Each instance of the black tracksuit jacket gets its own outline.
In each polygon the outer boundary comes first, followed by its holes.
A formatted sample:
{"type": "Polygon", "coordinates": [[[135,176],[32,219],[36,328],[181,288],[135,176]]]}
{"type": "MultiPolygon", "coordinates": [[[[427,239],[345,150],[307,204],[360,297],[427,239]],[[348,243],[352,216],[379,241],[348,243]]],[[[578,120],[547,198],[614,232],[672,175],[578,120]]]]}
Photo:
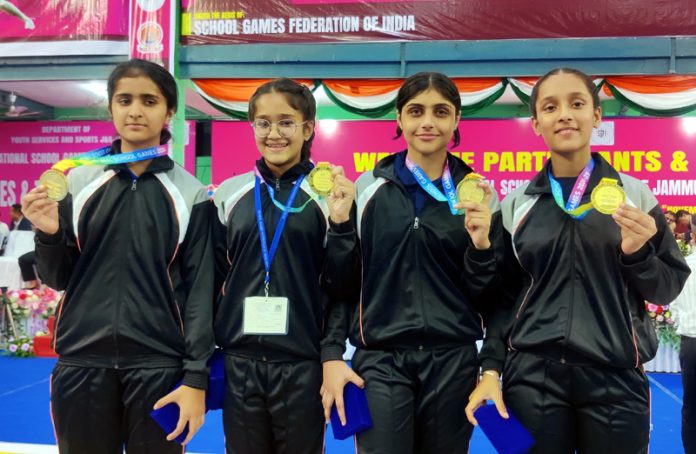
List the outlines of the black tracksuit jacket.
{"type": "MultiPolygon", "coordinates": [[[[244,335],[242,331],[244,298],[264,295],[264,267],[256,218],[254,195],[255,173],[249,172],[224,181],[216,191],[213,199],[218,212],[214,221],[217,286],[221,290],[216,302],[214,319],[216,342],[226,353],[260,359],[290,361],[303,359],[320,360],[320,342],[324,334],[326,313],[334,302],[341,300],[347,291],[339,278],[345,269],[355,267],[348,263],[334,260],[348,255],[343,249],[355,247],[355,231],[350,223],[335,224],[329,220],[329,212],[325,199],[317,197],[311,189],[305,177],[293,205],[298,207],[313,198],[301,212],[289,214],[275,257],[271,265],[269,295],[287,297],[289,302],[289,326],[287,335],[244,335]]],[[[257,171],[262,175],[261,196],[263,215],[269,247],[282,213],[273,203],[264,184],[274,185],[276,201],[286,203],[295,182],[302,174],[308,174],[313,167],[310,161],[302,161],[276,179],[262,159],[256,162],[257,171]]]]}
{"type": "MultiPolygon", "coordinates": [[[[208,370],[206,364],[214,346],[212,326],[214,264],[210,227],[212,207],[203,185],[167,156],[154,159],[143,174],[136,178],[125,165],[78,167],[69,173],[69,196],[59,203],[60,229],[54,236],[38,232],[36,239],[37,267],[42,280],[51,287],[66,291],[57,311],[55,331],[55,344],[61,364],[82,367],[118,368],[149,368],[184,366],[184,384],[201,389],[207,389],[208,370]]],[[[112,153],[120,153],[120,141],[112,145],[112,153]]]]}
{"type": "Polygon", "coordinates": [[[489,325],[488,350],[482,353],[483,367],[501,370],[508,349],[533,351],[572,363],[628,368],[637,367],[655,357],[657,340],[645,308],[646,301],[658,304],[669,304],[680,292],[690,272],[667,225],[660,206],[647,186],[635,178],[617,172],[599,154],[592,154],[595,166],[581,204],[589,202],[592,191],[603,177],[617,179],[625,192],[628,204],[638,207],[656,220],[657,232],[637,253],[626,256],[620,250],[621,238],[620,229],[612,217],[593,210],[583,219],[574,220],[557,206],[552,195],[548,175],[549,161],[541,172],[527,184],[517,189],[502,201],[504,261],[501,273],[504,293],[501,299],[504,310],[500,310],[489,325]]]}
{"type": "MultiPolygon", "coordinates": [[[[482,338],[484,326],[497,301],[487,296],[496,279],[496,262],[493,249],[476,251],[464,226],[464,216],[452,216],[448,204],[428,197],[420,213],[416,215],[413,200],[396,173],[393,156],[382,159],[372,172],[364,174],[357,181],[357,218],[359,247],[343,249],[359,256],[357,262],[363,265],[344,277],[348,288],[353,290],[353,296],[341,304],[334,304],[323,345],[322,360],[339,359],[343,352],[343,341],[348,335],[352,344],[360,348],[381,349],[445,348],[469,345],[482,338]]],[[[459,159],[448,154],[448,161],[454,184],[458,184],[472,169],[459,159]]],[[[501,224],[492,223],[490,239],[500,235],[501,224]]],[[[499,205],[495,197],[491,202],[491,212],[498,212],[499,205]]],[[[345,256],[344,261],[354,263],[354,258],[345,256]]]]}

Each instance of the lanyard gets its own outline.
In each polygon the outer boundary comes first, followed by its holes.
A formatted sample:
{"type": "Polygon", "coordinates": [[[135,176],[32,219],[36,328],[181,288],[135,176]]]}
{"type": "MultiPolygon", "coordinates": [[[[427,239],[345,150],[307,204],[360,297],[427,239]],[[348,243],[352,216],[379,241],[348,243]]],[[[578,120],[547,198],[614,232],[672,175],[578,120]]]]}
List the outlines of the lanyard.
{"type": "Polygon", "coordinates": [[[266,230],[263,215],[261,200],[261,180],[257,175],[255,178],[255,187],[254,192],[256,217],[260,240],[263,260],[265,269],[264,284],[266,297],[268,297],[269,284],[270,280],[270,269],[279,244],[280,238],[284,229],[288,216],[291,211],[290,209],[298,193],[301,183],[305,177],[303,174],[295,183],[286,205],[281,205],[283,211],[275,231],[270,248],[268,247],[266,230]]]}
{"type": "Polygon", "coordinates": [[[453,206],[458,203],[456,190],[452,180],[448,163],[446,160],[443,171],[442,178],[443,189],[445,190],[445,195],[437,188],[427,176],[423,170],[410,159],[406,156],[405,163],[408,169],[409,169],[420,186],[424,190],[436,200],[442,202],[447,202],[449,206],[450,210],[453,215],[457,215],[462,214],[453,206]]]}
{"type": "Polygon", "coordinates": [[[548,174],[553,196],[556,203],[560,208],[574,219],[581,219],[585,217],[593,207],[591,202],[580,206],[581,200],[588,186],[591,174],[595,165],[594,160],[590,159],[588,163],[577,178],[570,195],[566,204],[563,203],[563,192],[560,184],[553,176],[549,166],[548,174]]]}
{"type": "Polygon", "coordinates": [[[141,161],[160,157],[168,154],[167,147],[163,146],[152,147],[119,154],[109,155],[111,147],[107,146],[70,158],[61,160],[57,163],[53,165],[53,168],[62,172],[72,168],[84,165],[108,165],[125,163],[141,161]]]}

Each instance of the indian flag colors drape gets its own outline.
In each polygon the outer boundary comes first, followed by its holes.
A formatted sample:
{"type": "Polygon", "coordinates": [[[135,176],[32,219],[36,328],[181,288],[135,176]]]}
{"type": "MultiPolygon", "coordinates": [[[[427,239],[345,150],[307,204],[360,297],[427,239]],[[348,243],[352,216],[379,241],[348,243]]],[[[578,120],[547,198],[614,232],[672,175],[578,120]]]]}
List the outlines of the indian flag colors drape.
{"type": "MultiPolygon", "coordinates": [[[[614,97],[623,104],[644,114],[656,116],[677,116],[696,110],[696,76],[619,76],[595,77],[595,83],[609,96],[614,97]]],[[[326,79],[322,80],[296,80],[314,90],[323,89],[329,99],[346,111],[368,118],[379,118],[394,111],[396,97],[403,80],[399,79],[326,79]]],[[[516,95],[523,103],[528,104],[532,89],[538,78],[534,77],[504,78],[453,78],[459,92],[462,104],[462,116],[470,115],[492,104],[502,96],[508,84],[516,95]]],[[[194,79],[193,84],[197,92],[217,109],[234,118],[245,119],[249,100],[255,90],[269,79],[194,79]]]]}
{"type": "Polygon", "coordinates": [[[678,76],[611,76],[605,78],[605,91],[612,95],[623,104],[628,106],[645,114],[656,116],[679,116],[696,109],[696,76],[678,76]]]}

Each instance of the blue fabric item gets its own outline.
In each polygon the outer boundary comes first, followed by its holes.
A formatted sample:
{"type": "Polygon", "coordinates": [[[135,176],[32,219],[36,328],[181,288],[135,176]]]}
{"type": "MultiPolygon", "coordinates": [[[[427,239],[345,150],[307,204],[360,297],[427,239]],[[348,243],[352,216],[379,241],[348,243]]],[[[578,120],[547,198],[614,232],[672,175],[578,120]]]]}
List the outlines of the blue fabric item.
{"type": "MultiPolygon", "coordinates": [[[[224,355],[220,349],[216,349],[208,362],[210,368],[210,372],[208,388],[205,399],[206,413],[211,410],[215,410],[222,409],[225,394],[226,386],[224,364],[224,355]]],[[[171,403],[159,409],[154,410],[150,413],[151,417],[160,425],[167,435],[174,431],[178,421],[180,412],[177,404],[171,403]]],[[[175,439],[178,443],[183,443],[188,434],[188,427],[186,427],[182,433],[175,439]]],[[[179,382],[172,391],[180,387],[183,382],[179,382]]]]}
{"type": "MultiPolygon", "coordinates": [[[[175,430],[179,417],[180,412],[178,405],[174,403],[171,403],[159,409],[154,410],[150,413],[151,417],[157,422],[167,435],[175,430]]],[[[174,440],[180,444],[184,442],[188,434],[188,424],[179,436],[177,436],[174,440]]],[[[181,385],[179,384],[175,389],[181,385]]]]}
{"type": "Polygon", "coordinates": [[[508,411],[509,419],[502,418],[494,405],[487,405],[481,407],[474,412],[474,415],[484,433],[499,454],[523,454],[529,451],[535,442],[532,436],[513,414],[508,411]]]}
{"type": "Polygon", "coordinates": [[[344,407],[346,419],[346,426],[342,425],[338,415],[337,409],[335,403],[331,409],[331,425],[333,433],[335,439],[342,440],[362,432],[372,427],[372,421],[367,403],[365,391],[349,381],[344,388],[344,407]]]}

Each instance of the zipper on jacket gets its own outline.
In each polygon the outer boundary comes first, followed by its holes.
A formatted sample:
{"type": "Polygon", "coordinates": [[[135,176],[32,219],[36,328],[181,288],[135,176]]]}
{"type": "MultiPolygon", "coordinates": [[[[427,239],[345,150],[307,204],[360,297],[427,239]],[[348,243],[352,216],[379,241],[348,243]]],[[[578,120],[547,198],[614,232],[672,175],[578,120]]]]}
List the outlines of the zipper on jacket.
{"type": "Polygon", "coordinates": [[[280,189],[280,180],[281,179],[277,178],[275,180],[275,188],[278,192],[280,189]]]}
{"type": "MultiPolygon", "coordinates": [[[[419,293],[417,299],[419,303],[419,307],[422,318],[423,328],[423,333],[427,335],[429,331],[429,327],[428,312],[425,306],[423,287],[420,281],[421,273],[417,272],[414,277],[416,281],[415,284],[415,289],[418,289],[419,293]]],[[[413,235],[421,235],[414,238],[414,251],[415,269],[418,270],[420,266],[420,246],[419,242],[423,234],[420,233],[420,220],[415,210],[415,206],[413,206],[414,218],[413,231],[414,229],[413,235]]],[[[422,215],[427,206],[423,206],[422,215]]]]}
{"type": "MultiPolygon", "coordinates": [[[[120,354],[119,343],[119,327],[122,309],[122,292],[120,289],[124,287],[122,282],[121,282],[116,303],[113,328],[113,336],[115,356],[114,365],[114,369],[119,369],[120,354]]],[[[131,191],[134,192],[137,190],[137,184],[138,178],[129,168],[130,175],[132,179],[131,186],[131,191]]],[[[129,210],[133,208],[129,201],[128,206],[129,210]]],[[[125,258],[126,253],[121,256],[125,258]]]]}
{"type": "MultiPolygon", "coordinates": [[[[574,300],[575,262],[575,236],[576,230],[575,225],[575,221],[571,222],[570,237],[570,245],[571,249],[570,266],[570,276],[571,292],[568,305],[567,323],[565,337],[564,335],[563,347],[564,355],[565,357],[565,351],[568,344],[571,330],[574,300]]],[[[564,357],[561,359],[564,360],[564,357]]]]}

